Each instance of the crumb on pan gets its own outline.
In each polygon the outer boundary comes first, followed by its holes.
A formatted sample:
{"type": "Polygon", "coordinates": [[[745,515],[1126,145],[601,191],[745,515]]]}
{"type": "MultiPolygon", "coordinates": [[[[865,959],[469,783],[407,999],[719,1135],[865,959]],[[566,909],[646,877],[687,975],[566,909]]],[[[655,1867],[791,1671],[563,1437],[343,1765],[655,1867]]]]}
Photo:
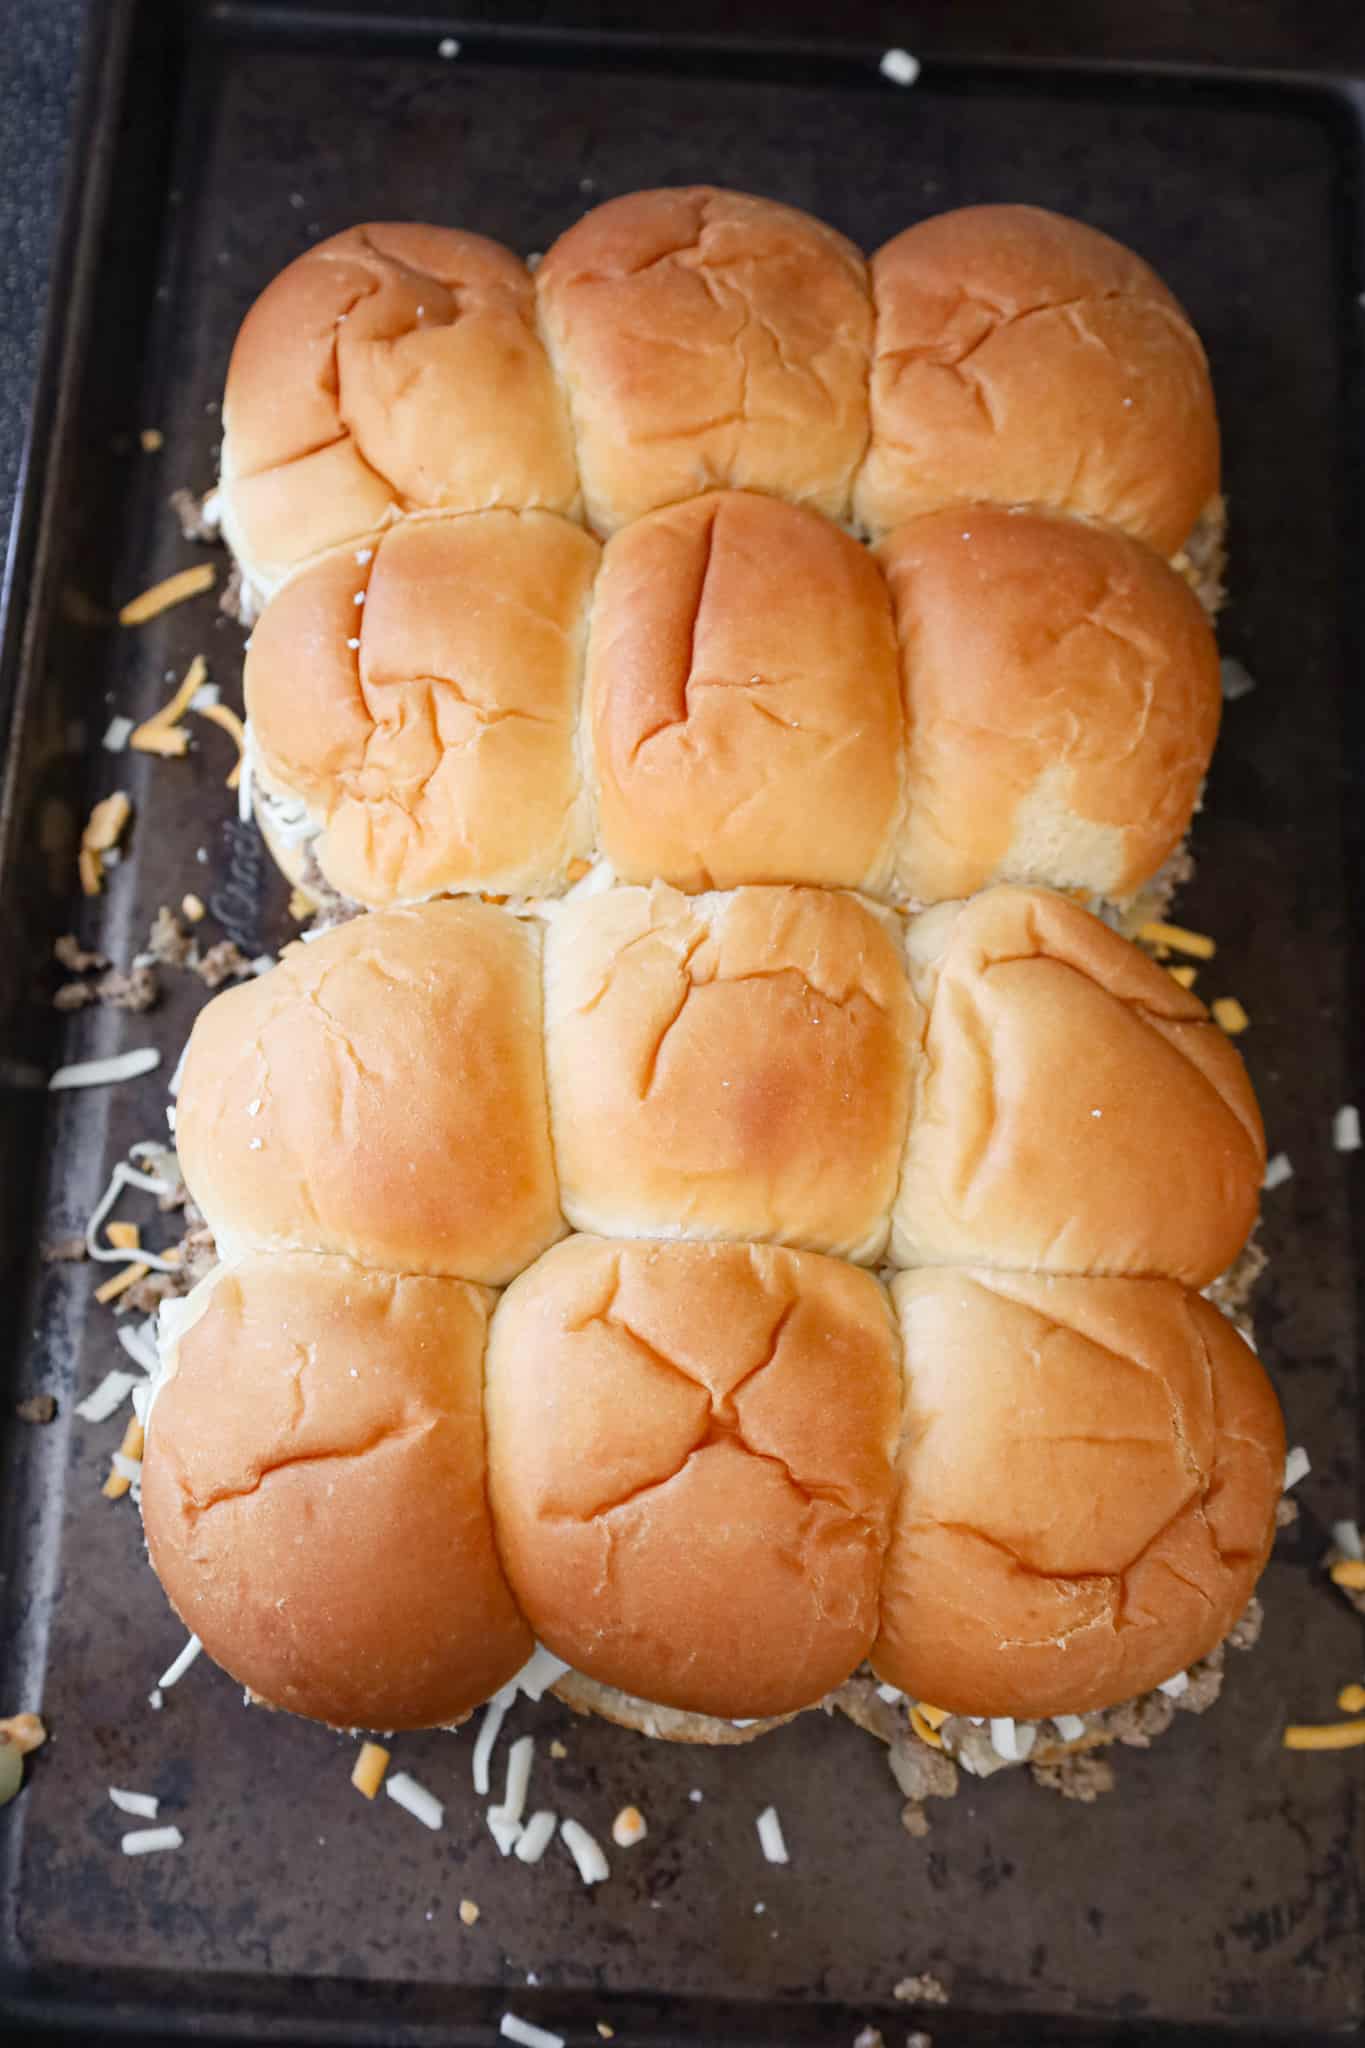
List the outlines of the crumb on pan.
{"type": "Polygon", "coordinates": [[[949,1999],[948,1989],[938,1977],[930,1972],[922,1972],[899,1980],[893,1988],[893,1997],[900,2002],[921,2004],[946,2005],[949,1999]]]}

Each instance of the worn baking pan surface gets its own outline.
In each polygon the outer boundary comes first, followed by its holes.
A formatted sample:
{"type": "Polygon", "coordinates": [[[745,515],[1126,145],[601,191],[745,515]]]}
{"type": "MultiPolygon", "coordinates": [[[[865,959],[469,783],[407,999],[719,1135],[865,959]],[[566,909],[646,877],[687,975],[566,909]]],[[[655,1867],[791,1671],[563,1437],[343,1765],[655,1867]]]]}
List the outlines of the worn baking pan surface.
{"type": "Polygon", "coordinates": [[[844,2040],[875,2017],[892,2043],[923,2026],[939,2041],[1097,2038],[1126,2020],[1146,2039],[1222,2023],[1246,2038],[1338,2037],[1360,2019],[1361,1812],[1353,1757],[1284,1754],[1283,1721],[1330,1717],[1336,1687],[1361,1672],[1360,1627],[1313,1570],[1332,1518],[1357,1512],[1360,1454],[1351,1163],[1332,1150],[1332,1112],[1359,1088],[1352,962],[1358,958],[1357,588],[1357,121],[1345,89],[931,66],[909,94],[878,80],[875,54],[755,57],[461,31],[458,59],[437,55],[437,31],[233,10],[147,8],[113,12],[91,131],[113,201],[73,253],[71,312],[50,460],[31,475],[4,646],[15,717],[3,893],[7,1191],[23,1224],[6,1393],[55,1392],[57,1423],[12,1430],[0,1476],[5,1568],[0,1711],[40,1705],[56,1737],[0,1824],[0,2011],[93,2030],[190,2026],[257,2038],[488,2040],[505,2006],[593,2041],[600,2018],[629,2040],[844,2040]],[[163,1127],[164,1082],[202,990],[182,978],[151,1017],[53,1017],[47,953],[72,922],[70,832],[91,799],[122,783],[138,805],[132,852],[80,930],[126,961],[161,904],[195,888],[248,952],[284,942],[284,891],[229,813],[222,734],[180,762],[100,751],[110,709],[145,716],[197,650],[233,702],[241,636],[205,599],[131,635],[107,623],[116,601],[192,558],[164,505],[172,486],[212,479],[222,376],[234,328],[264,280],[309,243],[362,217],[430,217],[541,250],[590,203],[645,184],[715,180],[807,206],[869,248],[924,213],[983,198],[1025,199],[1081,215],[1141,249],[1174,285],[1209,344],[1225,429],[1235,577],[1223,638],[1259,685],[1228,710],[1181,915],[1220,939],[1205,992],[1238,994],[1254,1020],[1245,1046],[1271,1137],[1296,1171],[1266,1202],[1261,1347],[1314,1469],[1265,1581],[1266,1633],[1209,1718],[1183,1717],[1152,1752],[1119,1751],[1117,1793],[1088,1808],[1053,1799],[1016,1771],[934,1806],[928,1839],[910,1839],[878,1745],[815,1714],[747,1750],[679,1750],[524,1704],[514,1726],[538,1733],[538,1796],[605,1835],[619,1806],[641,1805],[651,1833],[589,1892],[556,1846],[539,1870],[500,1860],[470,1786],[471,1733],[402,1737],[396,1759],[447,1802],[441,1835],[349,1789],[352,1746],[324,1730],[244,1707],[240,1691],[204,1661],[153,1712],[146,1696],[182,1639],[145,1564],[136,1514],[98,1493],[116,1430],[79,1424],[70,1407],[120,1356],[88,1266],[39,1266],[35,1246],[79,1227],[125,1145],[163,1127]],[[50,1062],[145,1042],[165,1050],[160,1076],[48,1104],[38,1083],[50,1062]],[[176,1855],[122,1858],[110,1783],[154,1790],[187,1839],[176,1855]],[[792,1865],[762,1862],[753,1820],[770,1801],[782,1814],[792,1865]],[[948,2009],[896,2004],[895,1983],[928,1971],[951,1990],[948,2009]]]}

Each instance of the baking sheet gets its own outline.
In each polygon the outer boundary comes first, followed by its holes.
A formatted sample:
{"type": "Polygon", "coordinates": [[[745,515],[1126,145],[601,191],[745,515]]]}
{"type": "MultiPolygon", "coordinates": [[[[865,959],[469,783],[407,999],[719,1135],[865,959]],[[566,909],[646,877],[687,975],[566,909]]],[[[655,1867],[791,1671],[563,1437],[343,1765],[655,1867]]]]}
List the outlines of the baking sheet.
{"type": "Polygon", "coordinates": [[[4,648],[17,716],[1,894],[7,1200],[23,1220],[12,1254],[79,1227],[125,1145],[163,1128],[164,1083],[202,991],[178,976],[151,1017],[51,1013],[50,937],[73,926],[125,962],[161,904],[195,888],[248,953],[285,939],[284,891],[221,786],[230,744],[209,729],[185,762],[100,752],[110,710],[146,715],[197,650],[238,703],[240,633],[203,599],[131,635],[108,624],[118,600],[193,559],[164,503],[170,488],[212,480],[222,377],[234,328],[267,277],[311,242],[363,216],[433,218],[541,250],[589,204],[641,185],[710,179],[806,206],[869,248],[921,215],[980,199],[1025,199],[1084,216],[1147,254],[1186,303],[1210,350],[1226,438],[1234,593],[1221,636],[1259,685],[1228,710],[1180,916],[1220,939],[1200,992],[1238,994],[1254,1020],[1244,1045],[1271,1137],[1296,1171],[1265,1203],[1261,1349],[1314,1469],[1264,1583],[1266,1634],[1209,1718],[1182,1717],[1152,1753],[1118,1752],[1119,1791],[1089,1809],[1055,1800],[1016,1772],[932,1806],[928,1839],[908,1838],[879,1746],[815,1715],[742,1752],[679,1751],[523,1703],[511,1731],[536,1730],[540,1795],[605,1836],[621,1804],[643,1807],[651,1835],[589,1893],[556,1847],[538,1871],[499,1859],[468,1779],[472,1733],[402,1737],[395,1759],[447,1801],[441,1836],[348,1788],[351,1746],[325,1731],[253,1710],[206,1660],[153,1713],[146,1695],[182,1638],[145,1564],[136,1514],[97,1491],[121,1425],[82,1426],[70,1406],[120,1355],[90,1267],[29,1267],[16,1302],[8,1386],[58,1395],[53,1426],[9,1430],[0,1478],[3,1711],[40,1705],[56,1737],[0,1820],[0,2008],[75,2028],[209,2027],[254,2038],[487,2041],[505,2006],[591,2041],[600,2018],[629,2040],[846,2040],[869,2018],[895,2043],[914,2025],[949,2040],[1097,2039],[1126,2022],[1153,2039],[1168,2025],[1306,2042],[1361,2017],[1359,1757],[1285,1755],[1283,1721],[1331,1717],[1336,1687],[1362,1672],[1360,1625],[1311,1571],[1331,1520],[1359,1509],[1359,1166],[1332,1151],[1332,1112],[1359,1095],[1359,818],[1358,118],[1349,90],[1259,82],[942,64],[904,93],[878,80],[875,51],[782,54],[620,44],[276,9],[115,7],[87,132],[107,156],[113,207],[74,249],[49,463],[32,477],[4,648]],[[70,838],[91,799],[118,785],[135,797],[133,849],[96,914],[72,906],[70,838]],[[147,1042],[166,1052],[149,1082],[48,1102],[36,1084],[50,1062],[147,1042]],[[155,1789],[187,1842],[173,1857],[122,1859],[109,1783],[155,1789]],[[780,1871],[762,1863],[753,1818],[776,1804],[794,1859],[780,1871]],[[948,2009],[897,2004],[893,1985],[926,1970],[950,1988],[948,2009]],[[138,450],[141,426],[165,435],[155,456],[138,450]]]}

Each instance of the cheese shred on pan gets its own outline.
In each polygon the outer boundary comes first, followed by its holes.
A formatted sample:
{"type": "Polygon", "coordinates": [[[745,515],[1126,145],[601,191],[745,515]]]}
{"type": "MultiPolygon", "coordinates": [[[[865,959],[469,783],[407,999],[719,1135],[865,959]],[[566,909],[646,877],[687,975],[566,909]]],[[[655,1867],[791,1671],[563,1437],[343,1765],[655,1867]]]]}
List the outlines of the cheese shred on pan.
{"type": "Polygon", "coordinates": [[[69,1064],[56,1069],[47,1082],[49,1091],[110,1084],[136,1078],[155,1069],[161,1062],[161,1053],[153,1047],[142,1047],[105,1058],[69,1064]]]}
{"type": "Polygon", "coordinates": [[[175,693],[168,703],[133,731],[128,744],[135,750],[179,758],[188,751],[189,735],[181,722],[193,699],[207,681],[207,667],[202,655],[196,655],[175,693]]]}
{"type": "Polygon", "coordinates": [[[121,625],[130,626],[145,623],[178,604],[213,588],[217,574],[211,564],[201,564],[180,571],[150,587],[121,607],[118,617],[121,625]]]}
{"type": "Polygon", "coordinates": [[[1338,1750],[1365,1745],[1365,1717],[1328,1724],[1291,1724],[1284,1729],[1283,1746],[1291,1750],[1338,1750]]]}
{"type": "Polygon", "coordinates": [[[237,761],[226,779],[226,786],[230,789],[236,789],[241,781],[245,742],[245,733],[242,721],[238,715],[228,707],[218,702],[198,706],[200,714],[213,722],[229,733],[236,743],[238,751],[237,761]]]}
{"type": "Polygon", "coordinates": [[[1214,958],[1217,943],[1210,937],[1164,921],[1152,920],[1141,925],[1136,936],[1143,942],[1156,947],[1165,947],[1174,952],[1182,953],[1194,958],[1206,960],[1214,958]]]}
{"type": "Polygon", "coordinates": [[[520,2045],[520,2048],[566,2048],[565,2038],[523,2019],[510,2011],[505,2011],[501,2017],[499,2028],[500,2037],[520,2045]]]}

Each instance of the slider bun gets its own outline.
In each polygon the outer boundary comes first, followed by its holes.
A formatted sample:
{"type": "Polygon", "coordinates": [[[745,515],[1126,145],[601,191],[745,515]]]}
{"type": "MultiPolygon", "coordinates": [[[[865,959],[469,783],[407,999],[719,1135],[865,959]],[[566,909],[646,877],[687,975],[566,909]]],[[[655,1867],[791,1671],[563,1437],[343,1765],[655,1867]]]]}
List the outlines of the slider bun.
{"type": "Polygon", "coordinates": [[[991,205],[940,214],[904,231],[875,254],[871,267],[877,319],[871,379],[871,444],[855,490],[854,517],[875,536],[952,501],[1033,502],[1109,522],[1169,556],[1181,546],[1219,484],[1219,438],[1204,349],[1177,301],[1147,264],[1125,247],[1080,222],[1027,206],[991,205]]]}
{"type": "Polygon", "coordinates": [[[314,846],[322,872],[339,892],[373,908],[457,890],[521,893],[562,885],[569,861],[589,851],[593,832],[575,751],[587,615],[599,549],[583,530],[548,512],[491,511],[410,520],[368,539],[365,547],[335,550],[302,570],[267,605],[252,634],[245,669],[246,702],[255,746],[270,787],[301,799],[325,827],[314,846]]]}
{"type": "Polygon", "coordinates": [[[1222,695],[1216,642],[1199,602],[1179,576],[1151,551],[1119,533],[1051,514],[977,505],[921,516],[899,529],[876,550],[891,590],[903,662],[908,717],[907,804],[897,847],[897,879],[906,897],[927,903],[970,894],[1000,879],[1038,880],[1109,896],[1126,896],[1152,877],[1179,844],[1199,797],[1218,731],[1222,695]]]}
{"type": "Polygon", "coordinates": [[[399,1272],[439,1273],[495,1284],[507,1280],[561,1234],[543,1077],[537,940],[533,929],[495,907],[463,900],[357,918],[312,943],[291,945],[271,972],[216,997],[195,1020],[178,1103],[176,1142],[185,1176],[226,1257],[243,1248],[332,1252],[399,1272]]]}
{"type": "Polygon", "coordinates": [[[877,1590],[891,1504],[899,1393],[894,1333],[887,1299],[870,1274],[816,1255],[754,1245],[625,1244],[574,1236],[516,1281],[498,1303],[490,1336],[486,1392],[490,1496],[505,1573],[538,1639],[589,1678],[665,1707],[726,1718],[778,1716],[820,1699],[864,1658],[876,1628],[877,1590]]]}
{"type": "Polygon", "coordinates": [[[879,1675],[914,1697],[957,1713],[1030,1718],[1099,1709],[1146,1692],[1212,1651],[1242,1612],[1271,1548],[1284,1468],[1284,1434],[1276,1399],[1255,1356],[1213,1305],[1169,1282],[1079,1279],[948,1269],[902,1274],[892,1287],[903,1337],[906,1399],[899,1463],[901,1491],[883,1579],[881,1631],[871,1659],[879,1675]]]}
{"type": "Polygon", "coordinates": [[[805,213],[762,198],[702,186],[638,192],[597,207],[555,241],[536,272],[536,287],[547,344],[571,403],[587,514],[595,530],[607,534],[653,509],[721,485],[763,490],[843,518],[867,436],[867,383],[873,314],[865,259],[842,235],[805,213]]]}
{"type": "Polygon", "coordinates": [[[1227,1267],[1245,1241],[1257,1214],[1265,1153],[1261,1118],[1241,1059],[1200,1003],[1161,967],[1072,901],[1040,890],[1000,887],[961,905],[943,905],[910,922],[906,938],[911,985],[929,1020],[893,1222],[892,1260],[897,1266],[968,1263],[1074,1273],[1163,1274],[1200,1287],[1227,1267]]]}
{"type": "Polygon", "coordinates": [[[901,726],[897,657],[888,591],[867,551],[816,514],[753,494],[720,492],[656,513],[615,536],[604,551],[589,642],[588,701],[592,749],[599,781],[600,845],[616,872],[627,881],[663,880],[693,890],[752,882],[809,882],[831,887],[869,885],[885,876],[898,804],[901,726]]]}
{"type": "Polygon", "coordinates": [[[273,280],[247,314],[230,359],[223,409],[222,506],[225,531],[249,581],[267,596],[298,562],[413,510],[541,506],[568,513],[577,507],[577,480],[567,411],[536,330],[533,287],[524,263],[496,243],[468,232],[414,225],[373,223],[352,228],[306,252],[273,280]]]}
{"type": "Polygon", "coordinates": [[[546,1053],[555,1148],[564,1214],[575,1227],[615,1235],[768,1238],[871,1261],[885,1248],[910,1095],[910,1052],[919,1030],[892,921],[848,894],[764,887],[692,898],[660,886],[617,889],[555,907],[545,947],[546,1053]]]}
{"type": "Polygon", "coordinates": [[[485,1494],[481,1381],[488,1301],[483,1290],[449,1279],[375,1273],[336,1258],[262,1256],[218,1268],[189,1297],[150,1416],[143,1466],[142,1513],[152,1563],[179,1618],[234,1678],[271,1705],[342,1727],[399,1729],[448,1724],[499,1688],[524,1664],[534,1646],[498,1565],[485,1494]]]}

